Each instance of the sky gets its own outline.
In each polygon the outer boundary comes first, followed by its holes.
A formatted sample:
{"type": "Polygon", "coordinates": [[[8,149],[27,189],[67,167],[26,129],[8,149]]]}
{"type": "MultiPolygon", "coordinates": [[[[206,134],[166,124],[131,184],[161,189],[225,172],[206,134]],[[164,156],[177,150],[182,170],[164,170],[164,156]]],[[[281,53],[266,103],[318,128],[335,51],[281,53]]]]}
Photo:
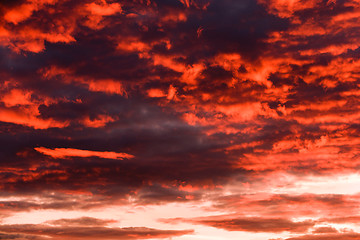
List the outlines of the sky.
{"type": "Polygon", "coordinates": [[[0,239],[9,240],[280,240],[360,240],[360,0],[1,0],[0,8],[0,239]]]}

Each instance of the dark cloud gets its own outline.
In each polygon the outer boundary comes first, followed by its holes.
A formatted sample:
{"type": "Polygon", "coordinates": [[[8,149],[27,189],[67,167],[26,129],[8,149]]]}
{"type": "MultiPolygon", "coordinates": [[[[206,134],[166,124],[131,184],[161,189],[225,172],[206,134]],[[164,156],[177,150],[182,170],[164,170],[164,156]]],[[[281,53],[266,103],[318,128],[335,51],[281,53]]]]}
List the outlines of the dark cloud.
{"type": "Polygon", "coordinates": [[[46,239],[46,238],[39,236],[34,235],[20,234],[12,234],[0,233],[0,239],[7,240],[20,240],[24,239],[28,240],[42,240],[46,239]]]}
{"type": "Polygon", "coordinates": [[[288,219],[280,218],[272,218],[250,217],[239,217],[226,215],[224,216],[212,216],[194,219],[161,219],[160,221],[169,223],[182,221],[196,224],[200,224],[223,229],[230,231],[237,231],[260,232],[274,232],[272,233],[287,232],[302,233],[307,232],[307,230],[315,225],[315,222],[311,221],[294,222],[288,219]]]}
{"type": "Polygon", "coordinates": [[[105,226],[111,223],[117,222],[114,220],[110,220],[100,219],[89,217],[80,217],[82,218],[70,219],[61,219],[49,221],[45,222],[48,224],[59,226],[84,226],[88,227],[92,226],[96,227],[97,226],[105,226]]]}
{"type": "Polygon", "coordinates": [[[333,234],[325,234],[317,235],[319,234],[313,235],[307,235],[296,237],[291,238],[287,238],[287,240],[325,240],[342,239],[346,240],[355,239],[360,239],[360,234],[358,233],[335,233],[333,234]]]}
{"type": "Polygon", "coordinates": [[[316,234],[323,233],[338,233],[338,230],[332,227],[318,227],[320,228],[317,228],[312,232],[316,234]]]}
{"type": "Polygon", "coordinates": [[[35,225],[31,224],[23,225],[20,224],[16,225],[0,225],[0,231],[7,233],[10,235],[5,234],[6,237],[16,239],[19,237],[23,237],[26,239],[44,239],[41,237],[50,237],[53,239],[63,239],[64,237],[68,239],[107,239],[111,240],[118,239],[144,239],[157,238],[161,239],[175,236],[179,236],[193,233],[193,230],[160,230],[140,227],[136,228],[122,228],[90,227],[74,227],[70,226],[52,227],[48,225],[35,225]]]}

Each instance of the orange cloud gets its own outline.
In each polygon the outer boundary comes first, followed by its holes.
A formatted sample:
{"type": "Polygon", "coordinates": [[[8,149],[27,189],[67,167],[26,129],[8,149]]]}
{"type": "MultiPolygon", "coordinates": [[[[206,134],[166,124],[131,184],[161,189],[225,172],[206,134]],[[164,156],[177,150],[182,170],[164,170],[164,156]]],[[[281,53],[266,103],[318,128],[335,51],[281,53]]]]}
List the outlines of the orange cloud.
{"type": "Polygon", "coordinates": [[[51,119],[43,119],[39,117],[36,111],[36,109],[32,109],[18,110],[2,108],[0,106],[0,121],[5,122],[18,124],[35,128],[36,129],[60,128],[61,128],[65,127],[69,125],[69,122],[67,121],[62,122],[51,119]]]}
{"type": "Polygon", "coordinates": [[[105,80],[100,80],[84,81],[80,80],[81,83],[88,85],[88,87],[90,91],[99,92],[104,92],[109,94],[113,94],[126,95],[126,92],[121,82],[112,80],[111,79],[107,79],[105,80]]]}
{"type": "Polygon", "coordinates": [[[266,5],[271,13],[277,14],[281,17],[291,17],[294,12],[297,11],[312,8],[320,1],[316,0],[303,1],[299,0],[260,0],[259,2],[266,5]]]}
{"type": "Polygon", "coordinates": [[[95,118],[91,119],[92,118],[88,117],[85,118],[81,121],[83,125],[87,127],[98,128],[106,126],[106,124],[110,122],[114,122],[115,120],[115,119],[109,116],[105,115],[100,115],[95,118]]]}
{"type": "Polygon", "coordinates": [[[103,16],[112,15],[116,13],[120,13],[121,11],[121,5],[118,3],[113,3],[107,4],[106,1],[103,1],[102,4],[98,4],[94,2],[90,3],[86,5],[87,10],[91,12],[91,14],[93,14],[103,16]]]}
{"type": "Polygon", "coordinates": [[[31,100],[32,91],[27,91],[20,89],[11,89],[9,92],[4,94],[0,99],[0,101],[2,101],[6,107],[10,107],[18,105],[32,105],[33,103],[31,100]]]}
{"type": "Polygon", "coordinates": [[[11,23],[16,24],[20,23],[28,18],[32,15],[34,11],[37,11],[44,7],[47,4],[55,4],[57,0],[27,0],[26,2],[21,5],[7,10],[4,16],[4,20],[11,23]]]}
{"type": "Polygon", "coordinates": [[[160,89],[149,89],[148,92],[148,96],[151,97],[155,98],[168,96],[160,89]]]}
{"type": "Polygon", "coordinates": [[[38,53],[45,50],[45,41],[56,43],[68,43],[75,42],[74,33],[76,32],[79,23],[93,29],[102,29],[107,24],[101,23],[104,17],[123,12],[119,3],[113,3],[107,4],[105,0],[100,4],[94,2],[83,5],[81,3],[70,10],[63,11],[63,2],[55,0],[28,0],[15,8],[6,8],[4,15],[5,23],[0,28],[5,30],[0,36],[0,42],[4,45],[9,46],[15,51],[19,53],[23,51],[38,53]],[[42,24],[31,18],[35,13],[40,11],[44,11],[52,15],[57,13],[57,19],[52,23],[51,31],[47,31],[46,21],[42,24]],[[30,18],[31,24],[23,23],[30,18]],[[13,24],[17,27],[12,27],[9,23],[13,24]]]}
{"type": "Polygon", "coordinates": [[[43,154],[48,155],[54,158],[78,157],[97,157],[111,159],[118,159],[122,160],[125,158],[133,158],[134,156],[130,154],[125,153],[109,152],[105,152],[86,150],[77,149],[69,148],[60,148],[50,149],[43,147],[39,147],[35,148],[35,150],[43,154]]]}

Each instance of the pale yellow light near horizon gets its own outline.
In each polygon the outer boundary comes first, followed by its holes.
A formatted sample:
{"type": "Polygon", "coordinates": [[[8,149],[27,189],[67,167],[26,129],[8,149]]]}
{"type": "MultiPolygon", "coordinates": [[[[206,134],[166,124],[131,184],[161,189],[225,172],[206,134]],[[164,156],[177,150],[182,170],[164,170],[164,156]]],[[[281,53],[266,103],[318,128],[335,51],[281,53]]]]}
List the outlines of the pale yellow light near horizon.
{"type": "MultiPolygon", "coordinates": [[[[159,221],[159,219],[178,218],[185,218],[189,219],[198,217],[213,216],[227,214],[232,214],[229,211],[212,208],[213,201],[204,201],[202,202],[173,203],[154,205],[141,205],[132,204],[124,206],[108,206],[87,210],[35,210],[18,212],[9,217],[3,219],[1,224],[40,224],[47,221],[65,218],[70,218],[91,217],[101,219],[111,219],[117,221],[108,225],[108,227],[145,227],[159,229],[174,230],[195,229],[195,234],[173,237],[174,240],[236,240],[240,239],[249,240],[257,240],[285,238],[298,235],[285,232],[281,233],[258,233],[235,231],[228,231],[211,227],[182,222],[174,224],[170,224],[159,221]]],[[[284,184],[282,188],[275,191],[275,183],[270,184],[256,193],[260,196],[265,192],[282,193],[296,192],[300,195],[304,193],[349,194],[357,194],[360,181],[360,174],[351,174],[331,177],[307,177],[299,180],[293,185],[288,185],[284,184]]],[[[228,195],[237,194],[246,192],[246,188],[235,185],[229,185],[224,188],[228,195]]],[[[33,199],[30,197],[1,197],[1,201],[11,200],[12,201],[42,201],[40,196],[33,199]]],[[[348,229],[359,230],[360,227],[353,224],[329,224],[326,226],[331,226],[337,229],[348,229]]],[[[305,217],[292,220],[296,221],[313,220],[305,217]]],[[[290,182],[294,180],[292,176],[287,176],[290,182]]]]}

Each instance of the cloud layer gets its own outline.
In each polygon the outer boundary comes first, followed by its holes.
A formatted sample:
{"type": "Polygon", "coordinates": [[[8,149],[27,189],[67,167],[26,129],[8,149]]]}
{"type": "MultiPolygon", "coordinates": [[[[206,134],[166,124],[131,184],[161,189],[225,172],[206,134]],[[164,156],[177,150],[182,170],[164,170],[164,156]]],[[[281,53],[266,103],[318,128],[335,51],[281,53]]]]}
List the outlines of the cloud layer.
{"type": "Polygon", "coordinates": [[[240,235],[229,235],[223,239],[253,239],[257,236],[268,239],[358,239],[359,201],[357,186],[360,165],[359,58],[360,1],[354,0],[243,0],[122,0],[17,0],[0,2],[0,206],[0,214],[5,220],[0,226],[0,239],[90,239],[130,239],[175,238],[182,239],[182,234],[206,238],[205,228],[225,231],[229,234],[254,234],[254,238],[240,235]],[[135,215],[155,206],[168,206],[172,204],[188,209],[189,204],[203,213],[187,217],[175,211],[172,216],[152,216],[149,225],[107,226],[103,220],[89,217],[86,210],[136,206],[135,215]],[[20,224],[8,223],[5,219],[28,213],[36,216],[42,211],[81,211],[85,218],[64,218],[62,214],[37,224],[31,222],[20,224]]]}

